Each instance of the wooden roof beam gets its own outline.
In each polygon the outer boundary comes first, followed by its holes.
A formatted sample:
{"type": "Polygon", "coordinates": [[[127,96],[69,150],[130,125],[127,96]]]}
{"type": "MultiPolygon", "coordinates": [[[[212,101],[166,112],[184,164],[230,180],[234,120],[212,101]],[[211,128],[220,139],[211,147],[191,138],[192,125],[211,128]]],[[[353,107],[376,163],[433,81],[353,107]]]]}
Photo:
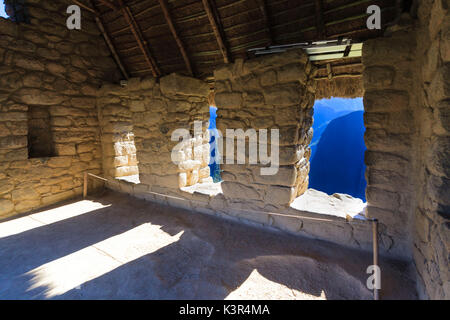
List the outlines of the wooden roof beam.
{"type": "Polygon", "coordinates": [[[266,0],[258,0],[258,5],[265,24],[267,29],[268,46],[274,45],[273,44],[273,38],[270,21],[269,14],[266,3],[266,0]]]}
{"type": "Polygon", "coordinates": [[[93,0],[88,0],[89,6],[78,0],[72,0],[75,4],[91,12],[95,15],[96,24],[102,34],[109,49],[116,63],[120,69],[124,77],[128,80],[129,76],[124,66],[121,61],[113,44],[108,34],[100,17],[100,13],[97,9],[93,0]]]}
{"type": "Polygon", "coordinates": [[[119,9],[116,5],[108,0],[97,0],[101,3],[106,6],[115,11],[118,11],[119,9]]]}
{"type": "Polygon", "coordinates": [[[96,10],[80,1],[76,0],[73,0],[73,3],[95,14],[96,15],[98,15],[98,12],[96,10]]]}
{"type": "Polygon", "coordinates": [[[316,18],[316,23],[319,40],[321,40],[326,39],[327,35],[326,32],[326,28],[324,20],[324,16],[323,1],[321,0],[315,0],[316,18]]]}
{"type": "Polygon", "coordinates": [[[148,50],[147,46],[147,42],[143,38],[141,31],[140,33],[139,27],[132,14],[130,9],[124,5],[123,0],[119,0],[120,7],[123,15],[133,34],[138,45],[142,52],[147,63],[152,71],[152,73],[155,78],[159,77],[160,73],[155,61],[148,50]]]}
{"type": "Polygon", "coordinates": [[[166,0],[159,0],[160,5],[163,12],[168,25],[173,36],[179,48],[180,52],[181,53],[187,69],[190,75],[192,76],[194,75],[191,63],[186,50],[182,41],[179,36],[175,26],[172,19],[169,9],[167,5],[166,0]]]}
{"type": "Polygon", "coordinates": [[[205,10],[210,23],[217,41],[219,48],[223,56],[225,64],[230,62],[230,56],[222,35],[223,35],[223,31],[219,25],[218,17],[214,14],[213,8],[210,2],[210,0],[202,0],[203,6],[205,10]]]}

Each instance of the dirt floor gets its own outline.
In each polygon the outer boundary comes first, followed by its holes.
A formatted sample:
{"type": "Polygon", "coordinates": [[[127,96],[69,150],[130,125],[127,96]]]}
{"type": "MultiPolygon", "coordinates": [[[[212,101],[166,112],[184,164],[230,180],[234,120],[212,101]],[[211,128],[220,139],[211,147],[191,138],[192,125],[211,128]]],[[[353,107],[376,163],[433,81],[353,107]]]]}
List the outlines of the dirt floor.
{"type": "MultiPolygon", "coordinates": [[[[143,201],[121,194],[110,191],[86,201],[73,201],[28,215],[0,223],[0,299],[372,299],[372,294],[366,287],[366,269],[372,262],[371,253],[356,251],[322,241],[307,239],[270,230],[143,201]]],[[[416,299],[415,285],[410,276],[409,268],[405,263],[381,258],[382,286],[381,299],[416,299]]]]}

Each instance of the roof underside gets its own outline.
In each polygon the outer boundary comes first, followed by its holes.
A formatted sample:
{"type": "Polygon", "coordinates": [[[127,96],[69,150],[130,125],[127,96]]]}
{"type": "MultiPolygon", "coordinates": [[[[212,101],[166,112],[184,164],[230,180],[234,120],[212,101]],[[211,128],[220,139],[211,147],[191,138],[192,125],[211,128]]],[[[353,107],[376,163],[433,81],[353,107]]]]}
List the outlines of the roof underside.
{"type": "MultiPolygon", "coordinates": [[[[155,68],[158,76],[176,72],[194,76],[203,79],[211,79],[214,69],[227,61],[231,62],[237,58],[250,58],[249,49],[268,46],[289,44],[310,41],[339,39],[345,37],[355,41],[361,41],[380,36],[384,30],[369,30],[366,26],[367,15],[366,10],[369,5],[376,4],[382,9],[382,28],[393,22],[397,14],[396,1],[388,0],[362,0],[358,1],[342,0],[127,0],[94,0],[90,2],[97,11],[119,59],[129,76],[138,77],[155,74],[155,68]]],[[[361,73],[361,58],[347,58],[314,62],[321,68],[317,77],[328,77],[330,67],[326,65],[330,63],[334,75],[361,73]]],[[[78,2],[89,3],[82,0],[78,2]]]]}

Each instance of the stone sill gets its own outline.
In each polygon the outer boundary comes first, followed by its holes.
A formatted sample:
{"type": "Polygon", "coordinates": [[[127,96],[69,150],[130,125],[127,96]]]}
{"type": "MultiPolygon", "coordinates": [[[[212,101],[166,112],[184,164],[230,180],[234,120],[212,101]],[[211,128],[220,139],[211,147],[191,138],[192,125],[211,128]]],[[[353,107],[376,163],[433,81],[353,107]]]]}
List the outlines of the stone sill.
{"type": "MultiPolygon", "coordinates": [[[[319,215],[323,216],[323,215],[345,219],[347,221],[355,219],[362,220],[366,220],[365,212],[367,204],[360,199],[354,198],[350,195],[337,193],[332,195],[313,189],[308,189],[304,194],[296,198],[291,204],[289,209],[281,211],[294,215],[305,214],[305,213],[309,214],[313,217],[319,215]]],[[[192,186],[179,188],[184,192],[191,194],[197,193],[211,197],[215,196],[222,193],[221,183],[200,183],[192,186]]]]}
{"type": "Polygon", "coordinates": [[[114,179],[118,180],[134,184],[140,184],[139,174],[135,174],[137,175],[124,176],[122,177],[117,177],[114,179]]]}

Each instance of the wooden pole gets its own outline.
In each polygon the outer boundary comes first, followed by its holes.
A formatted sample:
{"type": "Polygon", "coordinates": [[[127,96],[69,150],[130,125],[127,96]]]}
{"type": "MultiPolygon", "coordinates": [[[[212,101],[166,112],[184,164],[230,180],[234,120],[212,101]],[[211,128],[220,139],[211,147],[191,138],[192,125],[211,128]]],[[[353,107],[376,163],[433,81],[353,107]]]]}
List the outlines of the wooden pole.
{"type": "MultiPolygon", "coordinates": [[[[374,265],[376,269],[376,273],[379,267],[378,264],[378,220],[373,218],[372,222],[373,240],[373,265],[374,265]]],[[[374,300],[379,300],[379,291],[375,286],[373,290],[374,300]]]]}
{"type": "Polygon", "coordinates": [[[88,174],[86,171],[84,174],[83,194],[83,195],[84,200],[87,196],[88,184],[88,174]]]}

